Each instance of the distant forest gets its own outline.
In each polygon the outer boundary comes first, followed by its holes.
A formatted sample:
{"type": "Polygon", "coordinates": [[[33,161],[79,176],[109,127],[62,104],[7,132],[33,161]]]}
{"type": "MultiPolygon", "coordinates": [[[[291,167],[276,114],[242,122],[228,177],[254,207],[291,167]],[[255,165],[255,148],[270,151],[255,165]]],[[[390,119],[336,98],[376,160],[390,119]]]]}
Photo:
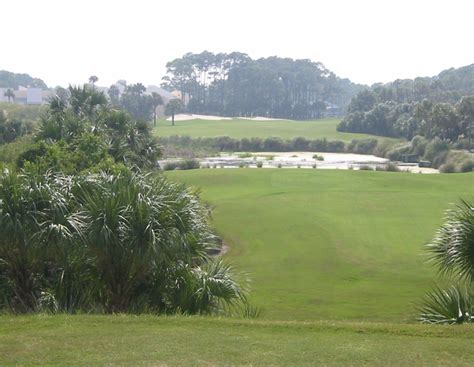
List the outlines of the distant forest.
{"type": "Polygon", "coordinates": [[[310,119],[328,115],[343,115],[352,97],[365,87],[338,77],[321,63],[308,60],[295,60],[288,58],[271,57],[254,60],[244,53],[237,52],[216,54],[205,51],[199,54],[189,53],[166,64],[167,74],[163,79],[162,87],[169,90],[179,90],[183,101],[187,106],[188,111],[192,113],[224,115],[229,116],[263,116],[293,119],[310,119]]]}
{"type": "Polygon", "coordinates": [[[359,92],[349,104],[347,114],[338,127],[339,131],[363,133],[412,139],[415,135],[420,135],[430,139],[436,138],[453,142],[463,138],[470,141],[473,133],[472,129],[474,122],[474,64],[465,67],[448,69],[433,77],[399,80],[386,84],[376,84],[369,88],[359,92]]]}
{"type": "Polygon", "coordinates": [[[5,88],[18,89],[19,86],[28,87],[34,87],[38,88],[47,89],[47,86],[44,81],[38,78],[34,78],[27,74],[15,73],[3,70],[0,70],[0,88],[5,88]]]}

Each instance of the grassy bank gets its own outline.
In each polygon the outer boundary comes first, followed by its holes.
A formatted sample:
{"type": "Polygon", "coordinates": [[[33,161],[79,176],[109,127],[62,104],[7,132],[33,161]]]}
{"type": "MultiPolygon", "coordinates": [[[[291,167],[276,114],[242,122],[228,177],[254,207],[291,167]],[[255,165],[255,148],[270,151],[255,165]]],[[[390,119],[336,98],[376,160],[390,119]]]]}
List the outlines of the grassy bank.
{"type": "Polygon", "coordinates": [[[102,365],[106,364],[121,365],[288,365],[446,365],[469,366],[474,362],[474,351],[472,347],[473,327],[439,327],[420,325],[403,325],[333,322],[279,322],[238,320],[194,317],[112,316],[0,316],[0,365],[102,365]]]}

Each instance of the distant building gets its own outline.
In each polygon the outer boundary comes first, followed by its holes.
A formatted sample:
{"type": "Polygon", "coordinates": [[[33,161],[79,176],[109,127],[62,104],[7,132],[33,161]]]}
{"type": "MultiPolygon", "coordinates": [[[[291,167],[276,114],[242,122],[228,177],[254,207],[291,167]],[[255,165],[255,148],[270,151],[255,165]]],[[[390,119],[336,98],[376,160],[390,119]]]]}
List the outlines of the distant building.
{"type": "MultiPolygon", "coordinates": [[[[14,90],[14,98],[10,101],[18,104],[35,105],[39,105],[47,103],[49,99],[53,94],[53,92],[49,90],[44,90],[40,88],[28,88],[19,86],[18,90],[14,90]]],[[[9,89],[7,88],[0,88],[0,102],[8,102],[8,97],[5,96],[5,92],[9,89]]]]}

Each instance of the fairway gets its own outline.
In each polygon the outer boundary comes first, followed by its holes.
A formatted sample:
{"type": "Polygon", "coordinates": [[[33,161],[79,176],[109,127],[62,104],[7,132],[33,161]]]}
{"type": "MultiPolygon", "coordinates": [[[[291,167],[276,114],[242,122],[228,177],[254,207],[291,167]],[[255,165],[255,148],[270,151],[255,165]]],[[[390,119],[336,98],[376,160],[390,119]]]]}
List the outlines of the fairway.
{"type": "MultiPolygon", "coordinates": [[[[245,138],[258,137],[262,138],[273,137],[279,137],[285,139],[291,139],[297,137],[304,137],[310,139],[321,139],[349,141],[353,139],[359,139],[375,136],[364,134],[346,133],[338,132],[336,129],[340,119],[336,118],[327,118],[323,119],[308,121],[292,121],[288,120],[266,121],[255,121],[242,119],[222,120],[199,120],[177,121],[175,126],[171,126],[171,122],[164,120],[159,121],[154,131],[157,136],[170,136],[175,135],[195,137],[208,137],[227,136],[235,138],[245,138]]],[[[390,138],[376,137],[380,139],[390,140],[390,138]]]]}
{"type": "Polygon", "coordinates": [[[270,365],[352,365],[392,365],[403,366],[420,365],[433,366],[444,365],[471,366],[474,359],[474,350],[472,346],[473,325],[466,325],[455,327],[326,322],[296,323],[239,320],[195,317],[167,317],[118,315],[108,316],[78,315],[74,316],[58,315],[54,316],[36,315],[30,316],[0,316],[0,365],[157,365],[188,366],[239,365],[251,366],[270,365]]]}
{"type": "Polygon", "coordinates": [[[209,169],[169,173],[170,177],[201,189],[203,199],[214,208],[213,225],[231,248],[226,257],[252,278],[252,302],[263,309],[263,318],[277,320],[302,320],[339,319],[402,322],[414,322],[416,317],[415,306],[425,292],[436,283],[435,270],[427,264],[423,252],[423,245],[430,240],[436,229],[442,223],[443,212],[460,198],[472,200],[474,195],[474,174],[427,175],[384,172],[321,170],[233,169],[209,169]]]}

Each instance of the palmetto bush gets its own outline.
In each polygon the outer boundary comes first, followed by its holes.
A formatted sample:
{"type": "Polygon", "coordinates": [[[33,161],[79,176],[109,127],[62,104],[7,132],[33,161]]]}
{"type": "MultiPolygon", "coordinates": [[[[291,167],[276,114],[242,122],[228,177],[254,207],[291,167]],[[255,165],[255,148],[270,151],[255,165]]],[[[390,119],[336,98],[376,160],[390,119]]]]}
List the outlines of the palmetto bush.
{"type": "Polygon", "coordinates": [[[448,211],[445,222],[436,233],[432,241],[427,246],[430,256],[430,261],[433,262],[440,272],[444,274],[457,276],[470,282],[474,281],[474,207],[470,202],[462,201],[455,210],[448,211]]]}
{"type": "Polygon", "coordinates": [[[474,295],[473,291],[474,279],[474,206],[463,200],[456,210],[449,211],[445,222],[436,233],[432,241],[427,246],[430,256],[430,261],[435,264],[441,274],[453,277],[458,285],[454,285],[446,289],[437,289],[426,295],[423,304],[420,308],[421,313],[420,321],[431,323],[459,323],[470,322],[474,320],[473,315],[474,295]]]}
{"type": "Polygon", "coordinates": [[[453,285],[445,289],[438,288],[425,295],[423,306],[419,308],[420,314],[420,321],[425,323],[438,324],[459,324],[467,322],[472,322],[474,319],[473,310],[474,312],[474,300],[472,292],[467,286],[461,285],[453,285]]]}
{"type": "Polygon", "coordinates": [[[245,301],[245,290],[237,281],[232,269],[209,255],[217,242],[208,224],[209,213],[194,193],[180,185],[172,183],[163,178],[137,174],[113,176],[104,173],[79,177],[52,175],[36,176],[32,174],[21,175],[5,172],[0,178],[0,307],[19,312],[30,312],[44,309],[66,312],[101,312],[212,313],[220,311],[223,306],[245,301]]]}

